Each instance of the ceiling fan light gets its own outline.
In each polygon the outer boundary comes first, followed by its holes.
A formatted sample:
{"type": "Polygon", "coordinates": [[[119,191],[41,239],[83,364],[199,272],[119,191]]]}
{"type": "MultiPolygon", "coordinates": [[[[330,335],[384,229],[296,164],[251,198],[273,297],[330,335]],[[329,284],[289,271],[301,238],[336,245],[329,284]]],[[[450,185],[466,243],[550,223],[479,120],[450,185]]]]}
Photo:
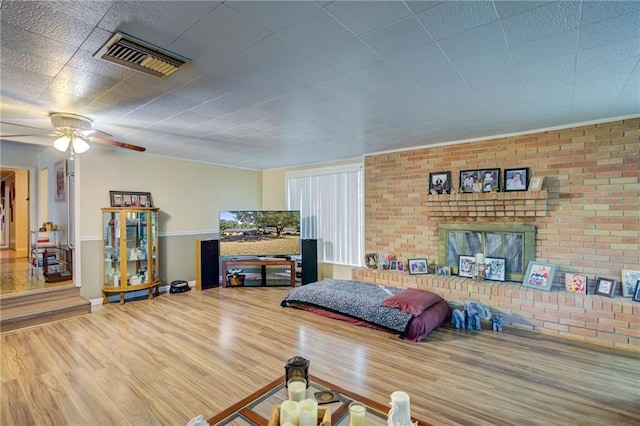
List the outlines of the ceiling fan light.
{"type": "Polygon", "coordinates": [[[54,148],[64,153],[67,149],[71,140],[68,136],[65,135],[55,140],[53,144],[54,148]]]}
{"type": "Polygon", "coordinates": [[[73,140],[73,149],[75,153],[83,153],[87,151],[90,147],[90,145],[83,139],[79,137],[75,137],[73,140]]]}

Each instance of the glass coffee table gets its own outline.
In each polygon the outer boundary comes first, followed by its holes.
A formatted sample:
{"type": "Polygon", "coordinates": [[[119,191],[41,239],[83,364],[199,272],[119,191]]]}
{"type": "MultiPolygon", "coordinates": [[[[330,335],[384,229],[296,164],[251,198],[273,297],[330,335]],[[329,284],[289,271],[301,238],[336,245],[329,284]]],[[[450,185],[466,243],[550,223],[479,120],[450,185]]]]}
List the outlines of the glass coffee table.
{"type": "MultiPolygon", "coordinates": [[[[264,426],[273,425],[277,426],[277,407],[287,399],[287,390],[285,386],[285,380],[283,376],[262,388],[240,401],[207,420],[210,425],[231,425],[244,426],[253,425],[264,426]]],[[[359,401],[367,405],[366,426],[386,426],[388,412],[390,408],[389,403],[383,404],[376,402],[344,389],[309,374],[309,386],[306,394],[307,398],[314,398],[315,393],[330,391],[337,392],[339,400],[335,402],[325,403],[318,402],[319,419],[324,409],[331,410],[330,421],[318,421],[324,426],[349,426],[348,405],[354,401],[359,401]]],[[[427,426],[431,424],[412,417],[412,421],[417,421],[419,426],[427,426]]],[[[323,393],[321,399],[328,393],[323,393]]]]}

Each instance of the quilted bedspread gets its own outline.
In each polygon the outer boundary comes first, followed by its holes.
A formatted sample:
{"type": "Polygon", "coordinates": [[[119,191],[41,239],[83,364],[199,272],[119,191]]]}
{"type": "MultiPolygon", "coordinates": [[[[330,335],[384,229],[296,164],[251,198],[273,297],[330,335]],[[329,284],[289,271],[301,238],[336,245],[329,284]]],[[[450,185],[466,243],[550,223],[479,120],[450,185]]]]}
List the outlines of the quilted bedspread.
{"type": "Polygon", "coordinates": [[[403,288],[390,287],[356,281],[326,279],[292,289],[282,301],[281,306],[290,306],[295,307],[299,305],[317,307],[365,321],[398,333],[404,334],[413,316],[397,309],[381,306],[382,301],[392,295],[402,292],[403,288]]]}

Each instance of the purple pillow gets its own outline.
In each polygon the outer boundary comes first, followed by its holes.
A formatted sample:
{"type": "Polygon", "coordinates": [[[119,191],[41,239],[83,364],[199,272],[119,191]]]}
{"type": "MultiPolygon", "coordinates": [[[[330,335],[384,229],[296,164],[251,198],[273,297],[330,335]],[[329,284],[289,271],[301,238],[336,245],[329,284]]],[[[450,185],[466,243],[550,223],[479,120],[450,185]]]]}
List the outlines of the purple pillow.
{"type": "Polygon", "coordinates": [[[415,316],[419,315],[425,310],[442,300],[440,296],[430,291],[412,288],[407,288],[407,289],[382,301],[381,306],[396,308],[406,313],[409,313],[415,316]]]}

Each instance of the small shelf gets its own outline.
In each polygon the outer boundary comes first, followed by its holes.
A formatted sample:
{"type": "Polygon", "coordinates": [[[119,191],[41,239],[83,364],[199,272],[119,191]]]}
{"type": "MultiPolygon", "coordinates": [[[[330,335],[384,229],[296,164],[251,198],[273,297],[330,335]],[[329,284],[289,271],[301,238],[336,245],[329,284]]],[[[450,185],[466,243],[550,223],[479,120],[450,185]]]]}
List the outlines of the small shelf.
{"type": "Polygon", "coordinates": [[[431,216],[442,217],[542,217],[548,215],[548,194],[546,190],[538,191],[489,192],[483,193],[427,194],[427,204],[431,210],[431,216]]]}
{"type": "Polygon", "coordinates": [[[71,257],[71,251],[60,243],[61,235],[61,231],[57,230],[53,231],[42,231],[30,231],[30,263],[31,275],[48,282],[68,280],[72,280],[71,257]]]}

